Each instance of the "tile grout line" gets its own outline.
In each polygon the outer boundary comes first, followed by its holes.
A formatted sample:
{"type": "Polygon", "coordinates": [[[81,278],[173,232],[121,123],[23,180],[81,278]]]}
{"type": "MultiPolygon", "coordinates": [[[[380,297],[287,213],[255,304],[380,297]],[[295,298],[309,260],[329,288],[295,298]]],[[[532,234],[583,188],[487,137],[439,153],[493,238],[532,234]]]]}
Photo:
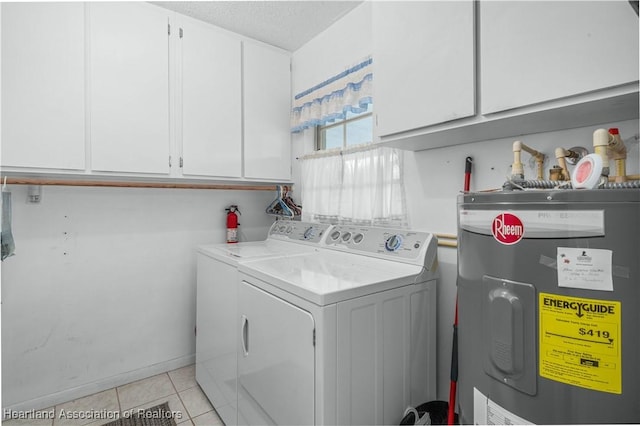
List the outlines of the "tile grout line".
{"type": "Polygon", "coordinates": [[[116,398],[118,406],[118,411],[121,415],[122,414],[122,410],[120,400],[118,388],[118,386],[117,385],[114,389],[116,393],[116,398]]]}
{"type": "Polygon", "coordinates": [[[190,413],[189,413],[187,408],[174,382],[169,373],[170,372],[165,373],[169,376],[169,379],[173,387],[176,392],[176,395],[179,400],[184,408],[185,413],[186,412],[188,419],[191,423],[193,426],[193,420],[190,413]]]}
{"type": "MultiPolygon", "coordinates": [[[[171,384],[173,389],[176,390],[175,385],[174,385],[168,372],[165,372],[159,375],[161,375],[163,374],[167,376],[168,379],[171,384]]],[[[167,402],[168,404],[168,399],[173,395],[171,392],[170,394],[163,396],[162,396],[157,399],[161,400],[165,398],[167,398],[167,402]]],[[[142,404],[137,407],[139,407],[145,404],[142,404]]],[[[149,401],[148,403],[152,402],[153,401],[149,401]]],[[[156,376],[151,376],[154,377],[156,376]]],[[[177,391],[176,394],[177,396],[177,391]]]]}
{"type": "MultiPolygon", "coordinates": [[[[163,375],[167,375],[169,381],[174,389],[173,383],[169,377],[167,372],[159,374],[142,379],[119,386],[118,388],[127,386],[137,382],[139,382],[163,375]]],[[[141,407],[149,403],[154,401],[155,399],[150,400],[152,401],[148,401],[141,403],[139,402],[129,408],[128,410],[133,410],[141,407]]],[[[174,393],[168,393],[170,394],[162,395],[158,396],[156,399],[160,400],[164,398],[169,398],[174,393]]],[[[116,387],[116,392],[118,396],[118,404],[121,411],[123,410],[121,400],[120,402],[119,393],[116,387]]]]}
{"type": "MultiPolygon", "coordinates": [[[[201,416],[210,412],[214,412],[218,418],[219,417],[213,406],[211,410],[201,413],[196,416],[192,416],[188,410],[186,405],[180,393],[180,392],[184,392],[193,389],[198,388],[199,392],[203,394],[204,393],[195,379],[195,373],[194,376],[194,385],[178,391],[176,385],[170,375],[168,371],[167,373],[169,376],[170,380],[176,391],[176,393],[183,406],[192,425],[196,424],[195,423],[193,418],[201,416]]],[[[176,371],[175,369],[171,371],[176,371]]]]}

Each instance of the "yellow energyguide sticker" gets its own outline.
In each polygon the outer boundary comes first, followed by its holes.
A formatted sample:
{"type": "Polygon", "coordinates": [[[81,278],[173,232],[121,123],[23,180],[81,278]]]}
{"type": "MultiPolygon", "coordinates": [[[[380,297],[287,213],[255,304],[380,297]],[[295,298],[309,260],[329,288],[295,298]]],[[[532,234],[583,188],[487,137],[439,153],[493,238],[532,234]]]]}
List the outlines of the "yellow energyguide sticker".
{"type": "Polygon", "coordinates": [[[621,303],[617,301],[578,298],[546,293],[539,293],[539,376],[559,382],[603,392],[618,394],[622,393],[621,336],[621,303]]]}

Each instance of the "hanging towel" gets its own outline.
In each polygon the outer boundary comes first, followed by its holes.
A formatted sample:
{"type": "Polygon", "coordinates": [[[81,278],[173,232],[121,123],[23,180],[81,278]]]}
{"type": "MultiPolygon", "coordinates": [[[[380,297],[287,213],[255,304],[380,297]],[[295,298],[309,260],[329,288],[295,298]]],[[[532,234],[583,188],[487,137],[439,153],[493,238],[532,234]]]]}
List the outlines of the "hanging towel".
{"type": "Polygon", "coordinates": [[[2,190],[2,216],[1,221],[2,225],[1,232],[1,260],[3,261],[8,257],[14,255],[15,245],[11,229],[11,191],[2,190]]]}

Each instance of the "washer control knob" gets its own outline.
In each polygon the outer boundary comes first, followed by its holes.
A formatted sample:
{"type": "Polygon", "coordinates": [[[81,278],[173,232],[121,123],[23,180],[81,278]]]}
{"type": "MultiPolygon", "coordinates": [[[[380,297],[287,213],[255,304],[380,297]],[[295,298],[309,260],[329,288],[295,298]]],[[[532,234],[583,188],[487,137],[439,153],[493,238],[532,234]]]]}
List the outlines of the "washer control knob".
{"type": "Polygon", "coordinates": [[[315,229],[313,226],[306,229],[303,234],[304,239],[310,239],[314,237],[315,235],[315,229]]]}
{"type": "Polygon", "coordinates": [[[343,242],[348,242],[350,239],[352,234],[349,232],[345,232],[347,233],[343,234],[342,239],[343,242]]]}
{"type": "Polygon", "coordinates": [[[403,240],[401,235],[396,234],[391,236],[386,240],[385,245],[386,250],[389,251],[393,252],[398,250],[401,246],[403,240]]]}
{"type": "Polygon", "coordinates": [[[356,244],[358,244],[363,240],[364,236],[362,233],[357,233],[353,238],[353,242],[356,244]]]}
{"type": "Polygon", "coordinates": [[[334,230],[331,234],[330,236],[331,240],[335,241],[338,240],[341,234],[340,231],[336,230],[334,230]]]}

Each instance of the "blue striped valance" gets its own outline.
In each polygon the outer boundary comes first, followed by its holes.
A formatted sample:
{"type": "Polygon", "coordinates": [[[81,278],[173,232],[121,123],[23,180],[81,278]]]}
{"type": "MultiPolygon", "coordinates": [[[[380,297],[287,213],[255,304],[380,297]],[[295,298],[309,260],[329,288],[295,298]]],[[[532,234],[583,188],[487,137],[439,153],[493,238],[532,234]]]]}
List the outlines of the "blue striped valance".
{"type": "Polygon", "coordinates": [[[291,129],[292,133],[300,132],[308,128],[329,123],[339,119],[345,119],[347,112],[358,113],[366,111],[368,105],[372,103],[372,85],[373,75],[371,69],[372,59],[368,58],[364,61],[319,84],[296,95],[294,99],[294,104],[291,114],[291,129]]]}

